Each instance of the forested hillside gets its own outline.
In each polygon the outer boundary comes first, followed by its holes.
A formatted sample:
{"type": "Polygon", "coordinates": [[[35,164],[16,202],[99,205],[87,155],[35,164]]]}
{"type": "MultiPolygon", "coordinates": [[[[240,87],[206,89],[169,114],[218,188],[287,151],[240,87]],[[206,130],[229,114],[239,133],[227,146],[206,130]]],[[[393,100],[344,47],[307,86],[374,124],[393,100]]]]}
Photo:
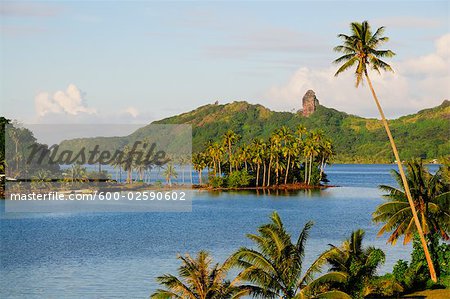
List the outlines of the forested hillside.
{"type": "MultiPolygon", "coordinates": [[[[207,105],[190,112],[161,120],[154,123],[177,124],[183,123],[192,124],[193,130],[193,143],[194,151],[200,150],[208,140],[224,134],[227,130],[231,129],[242,136],[241,142],[247,142],[256,137],[267,138],[275,129],[285,125],[293,129],[300,123],[310,130],[319,129],[324,131],[326,135],[332,139],[336,156],[334,160],[340,162],[389,162],[393,160],[387,137],[381,122],[375,119],[369,119],[363,118],[321,106],[310,117],[304,117],[300,113],[280,112],[272,111],[260,105],[253,105],[246,102],[235,102],[230,104],[220,105],[207,105]]],[[[417,113],[389,121],[403,159],[418,157],[433,159],[450,154],[450,101],[445,101],[440,105],[430,109],[422,110],[417,113]]]]}
{"type": "MultiPolygon", "coordinates": [[[[284,125],[294,129],[300,124],[304,125],[308,130],[321,130],[332,140],[335,154],[334,162],[371,163],[388,163],[393,161],[393,157],[384,128],[378,120],[362,118],[319,105],[316,111],[308,117],[303,117],[301,113],[281,112],[272,111],[264,106],[251,104],[242,101],[222,105],[216,104],[205,105],[189,112],[153,122],[157,124],[192,124],[193,142],[193,151],[196,152],[202,149],[208,140],[216,140],[230,129],[242,136],[240,143],[248,143],[255,137],[268,138],[273,131],[284,125]]],[[[418,157],[430,160],[450,155],[450,103],[447,99],[441,105],[389,121],[393,134],[398,146],[402,159],[408,159],[418,157]]],[[[111,143],[122,145],[136,139],[137,135],[141,138],[147,127],[143,127],[131,135],[121,138],[110,139],[111,143]]],[[[87,140],[65,141],[61,144],[65,147],[78,146],[84,142],[95,143],[98,138],[90,138],[87,140]]],[[[102,138],[101,143],[108,142],[108,138],[102,138]]]]}

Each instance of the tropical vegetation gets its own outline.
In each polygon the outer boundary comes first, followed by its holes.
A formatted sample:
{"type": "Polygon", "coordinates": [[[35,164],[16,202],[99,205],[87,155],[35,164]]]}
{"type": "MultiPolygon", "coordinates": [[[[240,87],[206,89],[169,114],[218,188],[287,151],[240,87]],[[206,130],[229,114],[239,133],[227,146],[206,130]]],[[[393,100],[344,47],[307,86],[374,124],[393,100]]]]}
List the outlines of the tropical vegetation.
{"type": "MultiPolygon", "coordinates": [[[[447,175],[449,165],[445,164],[441,166],[437,172],[433,174],[424,166],[423,161],[417,160],[406,162],[406,176],[414,202],[415,207],[419,216],[420,225],[427,241],[435,270],[438,279],[442,276],[450,275],[449,271],[442,272],[441,265],[443,256],[439,257],[441,250],[448,251],[445,255],[450,255],[450,245],[441,245],[449,249],[442,249],[439,244],[439,240],[450,241],[450,186],[447,175]]],[[[392,174],[400,187],[381,185],[380,189],[387,193],[383,197],[388,201],[378,206],[373,215],[373,221],[384,224],[379,231],[379,235],[386,233],[390,234],[388,242],[394,245],[399,238],[403,237],[403,243],[406,244],[415,238],[414,256],[418,256],[416,252],[420,252],[417,247],[418,241],[417,229],[412,216],[411,209],[405,194],[403,182],[398,172],[393,169],[392,174]]],[[[419,265],[413,261],[421,259],[413,258],[411,264],[426,269],[423,265],[419,265]]],[[[447,269],[449,264],[445,263],[447,269]]],[[[417,276],[411,274],[409,277],[417,276]]],[[[417,269],[412,272],[420,271],[417,269]]],[[[425,274],[424,279],[428,278],[425,274]]]]}
{"type": "Polygon", "coordinates": [[[333,62],[338,64],[343,63],[334,75],[337,76],[347,70],[356,65],[355,74],[357,88],[365,78],[369,85],[370,90],[378,110],[381,117],[382,123],[388,136],[391,148],[398,166],[400,177],[403,184],[406,197],[408,201],[415,225],[423,247],[432,279],[436,281],[436,275],[424,235],[408,185],[399,154],[389,126],[369,76],[368,69],[374,70],[380,74],[382,70],[393,72],[391,66],[381,59],[393,57],[396,54],[390,50],[380,50],[379,47],[388,41],[389,37],[383,36],[385,28],[380,26],[374,33],[370,25],[366,20],[361,23],[353,21],[350,25],[351,35],[341,34],[337,36],[343,40],[343,44],[335,47],[334,50],[344,54],[333,62]]]}
{"type": "Polygon", "coordinates": [[[322,181],[326,181],[324,169],[331,159],[333,154],[333,148],[330,140],[320,130],[309,131],[304,127],[299,125],[294,132],[285,125],[273,131],[267,140],[256,138],[247,145],[236,146],[235,143],[242,137],[231,130],[227,131],[219,141],[208,140],[204,150],[195,154],[192,159],[194,168],[199,174],[199,182],[202,182],[203,169],[208,169],[209,184],[214,187],[228,187],[232,188],[252,186],[257,187],[268,187],[275,185],[294,183],[302,183],[306,185],[317,185],[322,181]]]}
{"type": "Polygon", "coordinates": [[[377,269],[385,260],[384,252],[377,248],[363,245],[364,230],[356,230],[339,246],[330,245],[329,249],[318,255],[309,267],[304,268],[304,260],[307,242],[313,223],[308,221],[295,239],[289,234],[277,212],[273,212],[270,218],[270,222],[259,227],[256,234],[248,234],[247,237],[254,243],[255,247],[242,247],[235,252],[221,264],[212,264],[212,258],[204,251],[199,252],[195,259],[188,255],[178,257],[182,262],[178,272],[178,276],[167,274],[157,277],[159,284],[164,287],[152,294],[150,298],[238,298],[242,297],[299,299],[304,298],[338,298],[342,299],[351,298],[357,299],[371,296],[398,295],[404,291],[400,281],[395,278],[398,273],[394,270],[394,275],[390,274],[381,277],[377,276],[377,269]]]}
{"type": "Polygon", "coordinates": [[[229,282],[226,278],[229,268],[229,263],[219,264],[214,264],[208,252],[200,251],[194,259],[188,254],[178,257],[182,263],[178,270],[179,277],[170,274],[166,274],[158,277],[157,281],[166,288],[157,290],[149,297],[153,299],[183,298],[188,299],[224,299],[239,298],[247,294],[246,290],[241,287],[236,285],[236,281],[229,282]]]}

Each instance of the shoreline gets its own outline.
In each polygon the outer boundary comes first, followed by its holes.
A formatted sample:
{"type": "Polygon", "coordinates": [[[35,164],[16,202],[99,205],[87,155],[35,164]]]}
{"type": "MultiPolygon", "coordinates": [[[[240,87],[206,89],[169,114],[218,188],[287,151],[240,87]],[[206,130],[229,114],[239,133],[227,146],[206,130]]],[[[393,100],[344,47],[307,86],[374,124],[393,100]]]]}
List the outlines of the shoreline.
{"type": "MultiPolygon", "coordinates": [[[[65,194],[72,194],[77,193],[90,194],[98,192],[130,192],[150,190],[170,191],[175,190],[195,190],[212,192],[217,191],[288,191],[311,190],[323,190],[329,188],[335,188],[341,186],[333,185],[309,185],[301,183],[293,184],[284,184],[268,186],[230,188],[226,187],[215,188],[207,185],[185,185],[159,186],[149,185],[141,183],[126,185],[117,185],[100,187],[96,186],[98,188],[90,188],[87,186],[81,186],[76,189],[67,189],[39,190],[29,191],[38,194],[43,194],[51,192],[59,192],[65,194]]],[[[4,200],[6,196],[2,196],[0,199],[4,200]]]]}
{"type": "Polygon", "coordinates": [[[205,186],[193,185],[193,189],[211,191],[232,191],[255,190],[281,190],[285,191],[306,190],[320,190],[329,188],[340,187],[335,185],[317,185],[295,184],[281,184],[279,185],[251,187],[244,187],[232,188],[224,187],[214,188],[209,186],[205,186]]]}

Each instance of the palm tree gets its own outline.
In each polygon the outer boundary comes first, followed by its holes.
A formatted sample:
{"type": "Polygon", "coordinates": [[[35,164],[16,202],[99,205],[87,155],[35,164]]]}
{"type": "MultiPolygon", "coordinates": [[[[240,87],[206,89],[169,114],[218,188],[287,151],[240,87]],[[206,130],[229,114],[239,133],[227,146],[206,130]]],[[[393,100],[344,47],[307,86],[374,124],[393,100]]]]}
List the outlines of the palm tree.
{"type": "Polygon", "coordinates": [[[324,172],[325,166],[329,161],[333,154],[333,147],[331,141],[328,139],[324,139],[321,144],[320,147],[321,147],[320,154],[321,158],[320,173],[320,180],[322,180],[322,177],[324,172]]]}
{"type": "Polygon", "coordinates": [[[279,183],[279,179],[280,163],[279,158],[282,145],[282,134],[280,130],[275,130],[277,131],[273,132],[270,138],[271,140],[271,154],[275,159],[275,172],[276,178],[275,182],[277,186],[279,183]]]}
{"type": "Polygon", "coordinates": [[[371,279],[375,276],[377,268],[385,261],[385,255],[382,250],[372,247],[363,248],[362,243],[364,236],[364,231],[360,229],[353,232],[352,233],[350,238],[344,241],[342,245],[338,247],[330,244],[331,248],[328,254],[327,260],[330,265],[329,271],[345,274],[348,277],[344,283],[339,283],[335,285],[331,284],[333,286],[350,295],[355,299],[361,299],[368,295],[368,289],[367,288],[371,279]]]}
{"type": "Polygon", "coordinates": [[[188,255],[182,256],[178,256],[182,263],[178,270],[180,278],[170,274],[166,274],[162,276],[157,277],[157,281],[166,288],[164,289],[159,289],[149,297],[153,299],[218,299],[239,298],[247,294],[247,290],[235,285],[237,281],[230,282],[225,279],[229,268],[227,262],[221,265],[217,264],[212,265],[212,260],[209,254],[204,251],[200,251],[195,259],[188,255]]]}
{"type": "Polygon", "coordinates": [[[86,168],[78,164],[74,164],[70,169],[70,176],[72,183],[77,182],[85,182],[88,178],[88,176],[86,168]]]}
{"type": "Polygon", "coordinates": [[[31,185],[35,188],[40,190],[43,189],[47,189],[51,187],[51,180],[49,171],[40,169],[42,170],[38,170],[34,176],[32,176],[32,181],[31,185]]]}
{"type": "Polygon", "coordinates": [[[228,150],[229,159],[230,169],[230,175],[232,172],[232,162],[231,164],[232,158],[232,145],[234,145],[240,139],[240,135],[236,134],[234,131],[230,130],[228,130],[223,136],[223,142],[224,146],[226,146],[228,150]]]}
{"type": "Polygon", "coordinates": [[[172,177],[175,178],[177,178],[178,175],[173,164],[168,164],[164,172],[164,175],[166,179],[166,182],[170,185],[168,186],[172,186],[172,177]]]}
{"type": "Polygon", "coordinates": [[[238,279],[250,283],[243,285],[253,297],[266,298],[283,298],[287,299],[300,298],[352,298],[342,291],[332,290],[321,292],[319,289],[322,284],[345,282],[346,276],[337,272],[330,272],[314,280],[314,274],[319,272],[320,268],[327,261],[328,252],[323,254],[303,273],[302,266],[305,251],[306,241],[313,222],[308,222],[304,227],[299,236],[297,242],[292,242],[292,238],[285,228],[278,214],[274,211],[270,217],[271,222],[259,227],[258,234],[248,234],[249,238],[256,243],[257,249],[242,247],[230,257],[230,263],[243,270],[238,274],[238,279]]]}
{"type": "MultiPolygon", "coordinates": [[[[433,239],[440,236],[443,240],[450,240],[450,188],[442,176],[442,172],[440,171],[433,175],[426,169],[421,161],[412,161],[407,163],[407,178],[411,193],[414,199],[414,205],[420,217],[420,226],[425,236],[429,240],[431,254],[435,263],[437,276],[440,274],[433,239]]],[[[378,234],[381,235],[386,232],[392,232],[388,240],[389,243],[395,244],[400,237],[404,236],[404,244],[409,243],[418,229],[414,225],[414,220],[411,216],[411,210],[402,183],[401,175],[396,171],[392,170],[393,175],[401,189],[381,184],[380,188],[388,193],[384,197],[389,201],[380,205],[373,214],[373,221],[380,223],[384,223],[378,234]]]]}
{"type": "Polygon", "coordinates": [[[202,185],[202,172],[203,170],[206,166],[207,165],[205,155],[204,153],[200,152],[201,153],[194,154],[192,158],[192,161],[194,169],[195,170],[198,172],[199,180],[199,184],[202,185]]]}
{"type": "Polygon", "coordinates": [[[129,146],[127,145],[123,148],[122,152],[123,154],[119,162],[121,166],[121,169],[125,170],[127,172],[127,176],[126,183],[130,183],[131,185],[133,178],[133,173],[134,159],[132,153],[131,155],[131,150],[129,146]]]}
{"type": "Polygon", "coordinates": [[[435,283],[437,279],[427,245],[416,210],[414,206],[414,202],[409,189],[408,184],[402,165],[397,148],[381,106],[379,102],[368,73],[369,66],[380,74],[381,70],[393,72],[392,67],[380,58],[388,58],[392,57],[396,54],[390,50],[379,50],[380,46],[389,40],[389,37],[382,36],[385,30],[384,26],[379,28],[373,33],[368,22],[354,22],[350,24],[351,35],[341,34],[337,36],[343,40],[343,44],[334,48],[335,51],[345,54],[337,59],[333,63],[343,63],[337,71],[335,75],[336,76],[357,64],[355,73],[356,77],[356,88],[363,80],[364,76],[367,81],[387,134],[397,163],[405,191],[413,216],[414,221],[422,243],[432,279],[435,283]]]}
{"type": "Polygon", "coordinates": [[[207,146],[207,150],[208,154],[211,158],[211,162],[214,170],[214,175],[217,176],[217,173],[220,177],[222,174],[221,167],[221,163],[224,151],[224,149],[218,142],[214,142],[210,141],[207,146]]]}
{"type": "Polygon", "coordinates": [[[264,161],[264,143],[262,139],[254,139],[252,142],[251,146],[252,150],[251,156],[252,158],[252,162],[256,164],[256,185],[258,188],[259,184],[259,180],[260,170],[261,165],[264,161]]]}
{"type": "Polygon", "coordinates": [[[293,137],[289,128],[285,126],[282,126],[279,132],[281,140],[283,143],[282,151],[283,157],[288,160],[287,161],[285,166],[286,172],[285,170],[285,175],[284,184],[287,184],[288,175],[289,173],[289,169],[291,162],[291,157],[293,148],[292,145],[293,141],[293,137]]]}
{"type": "Polygon", "coordinates": [[[313,164],[315,157],[318,153],[319,147],[319,143],[317,138],[314,132],[312,132],[307,138],[305,141],[304,151],[305,159],[305,182],[309,185],[311,184],[312,170],[313,164]],[[308,161],[308,157],[309,159],[309,164],[308,161]]]}
{"type": "MultiPolygon", "coordinates": [[[[238,161],[243,162],[244,164],[245,171],[248,171],[248,162],[251,156],[251,147],[247,145],[243,145],[240,149],[238,157],[238,161]]],[[[238,170],[237,168],[236,166],[236,170],[238,170]]]]}

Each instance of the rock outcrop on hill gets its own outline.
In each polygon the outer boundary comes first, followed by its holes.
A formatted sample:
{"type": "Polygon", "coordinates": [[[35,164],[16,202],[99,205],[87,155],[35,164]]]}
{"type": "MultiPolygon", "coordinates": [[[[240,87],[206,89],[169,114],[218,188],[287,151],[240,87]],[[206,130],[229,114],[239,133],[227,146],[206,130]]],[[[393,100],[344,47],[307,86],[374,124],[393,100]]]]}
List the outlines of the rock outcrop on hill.
{"type": "Polygon", "coordinates": [[[305,94],[302,100],[302,104],[303,108],[302,112],[303,116],[307,117],[314,113],[319,105],[319,102],[313,90],[308,90],[305,94]]]}

